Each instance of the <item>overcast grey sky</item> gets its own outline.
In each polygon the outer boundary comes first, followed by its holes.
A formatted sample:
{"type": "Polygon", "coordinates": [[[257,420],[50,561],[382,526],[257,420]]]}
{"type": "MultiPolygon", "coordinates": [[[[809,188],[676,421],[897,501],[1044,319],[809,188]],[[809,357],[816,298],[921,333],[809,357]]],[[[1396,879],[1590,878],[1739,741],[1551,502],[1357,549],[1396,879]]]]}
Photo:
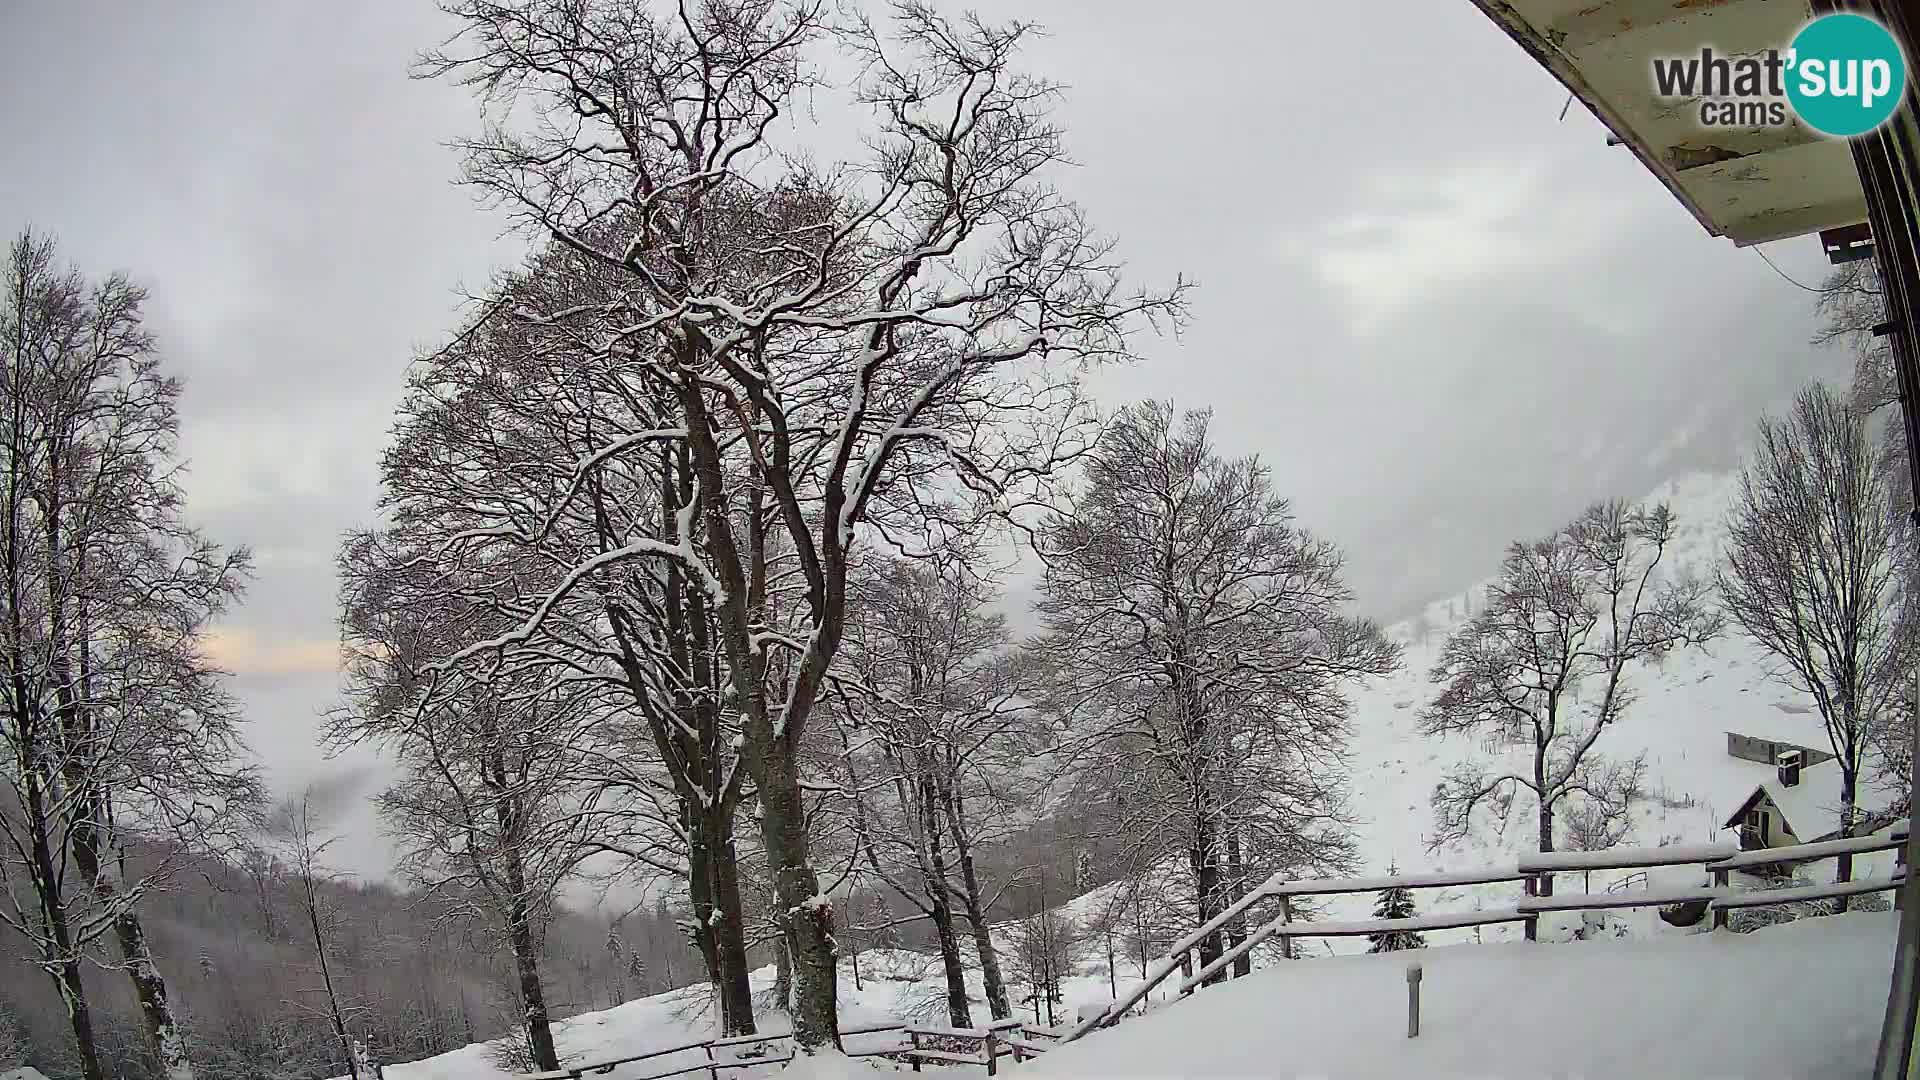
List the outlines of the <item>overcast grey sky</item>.
{"type": "MultiPolygon", "coordinates": [[[[1386,618],[1487,574],[1507,540],[1549,530],[1595,497],[1641,495],[1671,474],[1732,464],[1753,420],[1815,374],[1844,374],[1848,358],[1809,348],[1812,301],[1750,253],[1711,238],[1577,105],[1559,122],[1565,92],[1465,0],[1391,0],[1370,4],[990,0],[975,5],[991,17],[1033,17],[1049,29],[1028,63],[1071,87],[1060,115],[1079,168],[1063,180],[1144,279],[1197,279],[1193,325],[1179,338],[1147,343],[1148,361],[1097,381],[1108,405],[1150,395],[1216,409],[1216,436],[1231,452],[1259,451],[1307,525],[1345,545],[1364,609],[1386,618]]],[[[152,322],[188,386],[184,407],[192,514],[218,539],[255,546],[259,576],[219,642],[250,714],[250,737],[284,787],[323,775],[350,787],[365,760],[323,762],[313,744],[316,715],[335,699],[332,555],[340,532],[373,517],[377,460],[410,354],[448,331],[464,284],[477,288],[521,249],[452,182],[457,163],[441,142],[477,127],[474,104],[453,87],[407,80],[408,58],[450,28],[425,0],[166,3],[27,1],[0,10],[0,225],[49,227],[89,272],[128,268],[153,289],[152,322]]],[[[1811,237],[1767,249],[1788,275],[1816,283],[1824,263],[1811,237]]],[[[350,867],[377,873],[385,863],[368,815],[354,814],[350,867]]]]}

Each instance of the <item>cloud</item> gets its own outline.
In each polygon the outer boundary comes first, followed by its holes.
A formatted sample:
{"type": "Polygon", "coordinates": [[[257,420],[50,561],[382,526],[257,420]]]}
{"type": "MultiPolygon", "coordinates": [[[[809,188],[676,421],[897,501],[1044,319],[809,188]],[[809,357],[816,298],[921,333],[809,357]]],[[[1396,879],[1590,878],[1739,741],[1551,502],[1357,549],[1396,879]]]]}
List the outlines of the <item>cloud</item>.
{"type": "Polygon", "coordinates": [[[279,676],[335,673],[341,669],[341,651],[337,640],[291,639],[269,639],[244,625],[216,627],[205,636],[204,646],[209,657],[220,667],[239,676],[279,676]]]}

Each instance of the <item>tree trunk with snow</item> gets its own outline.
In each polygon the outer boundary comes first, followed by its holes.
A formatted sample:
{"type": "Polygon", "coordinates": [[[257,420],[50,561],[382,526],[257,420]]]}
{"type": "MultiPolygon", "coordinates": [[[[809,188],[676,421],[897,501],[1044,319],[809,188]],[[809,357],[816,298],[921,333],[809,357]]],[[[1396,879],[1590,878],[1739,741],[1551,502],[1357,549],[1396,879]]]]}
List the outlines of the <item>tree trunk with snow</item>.
{"type": "Polygon", "coordinates": [[[80,953],[74,942],[69,915],[60,887],[60,875],[53,855],[43,789],[31,761],[23,778],[28,804],[32,874],[46,937],[41,950],[41,966],[48,972],[63,1003],[74,1039],[83,1080],[106,1080],[98,1055],[91,1010],[82,978],[80,953]]]}
{"type": "Polygon", "coordinates": [[[983,906],[983,899],[974,860],[961,823],[950,799],[948,809],[960,868],[963,887],[961,893],[966,917],[970,927],[983,977],[984,989],[992,1018],[997,1020],[1012,1017],[1012,1011],[1000,965],[999,956],[983,906]]]}
{"type": "Polygon", "coordinates": [[[805,1051],[840,1046],[837,1022],[837,969],[831,900],[820,893],[819,879],[811,864],[806,817],[799,784],[797,766],[783,738],[763,739],[759,790],[762,840],[773,875],[776,910],[794,968],[794,986],[791,1018],[795,1041],[805,1051]]]}
{"type": "MultiPolygon", "coordinates": [[[[509,938],[514,957],[519,993],[524,1005],[524,1024],[534,1065],[537,1071],[555,1071],[559,1066],[543,984],[540,976],[538,954],[527,895],[527,883],[523,864],[516,845],[507,845],[504,854],[506,881],[509,892],[507,916],[509,938]]],[[[518,825],[510,823],[502,830],[511,834],[517,831],[518,825]]]]}
{"type": "MultiPolygon", "coordinates": [[[[1226,898],[1229,903],[1238,902],[1246,893],[1246,869],[1238,828],[1229,826],[1227,838],[1227,866],[1229,882],[1229,890],[1226,898]]],[[[1228,941],[1230,947],[1237,947],[1246,940],[1248,930],[1246,918],[1243,912],[1228,924],[1228,941]]],[[[1235,978],[1246,976],[1251,973],[1251,950],[1237,957],[1232,966],[1232,973],[1235,978]]]]}

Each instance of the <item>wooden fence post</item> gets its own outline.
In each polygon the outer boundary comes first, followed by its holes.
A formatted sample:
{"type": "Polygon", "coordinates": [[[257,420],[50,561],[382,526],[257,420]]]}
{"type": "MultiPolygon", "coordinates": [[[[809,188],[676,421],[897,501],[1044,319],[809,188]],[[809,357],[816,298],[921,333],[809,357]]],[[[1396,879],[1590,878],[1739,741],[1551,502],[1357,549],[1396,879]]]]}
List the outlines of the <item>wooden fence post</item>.
{"type": "Polygon", "coordinates": [[[715,1058],[713,1045],[710,1041],[702,1045],[708,1060],[707,1069],[711,1080],[718,1080],[717,1062],[715,1058]]]}
{"type": "MultiPolygon", "coordinates": [[[[1907,869],[1907,842],[1903,840],[1894,848],[1895,854],[1895,874],[1903,877],[1907,869]]],[[[1893,894],[1893,901],[1892,906],[1894,910],[1903,910],[1906,893],[1906,889],[1894,889],[1893,894]]]]}
{"type": "MultiPolygon", "coordinates": [[[[1536,941],[1537,937],[1538,913],[1529,913],[1523,923],[1525,940],[1536,941]]],[[[1536,879],[1531,873],[1523,877],[1523,886],[1525,897],[1532,898],[1537,895],[1537,888],[1536,879]]]]}
{"type": "MultiPolygon", "coordinates": [[[[912,1050],[917,1052],[920,1048],[919,1032],[909,1029],[912,1050]]],[[[917,1053],[909,1053],[912,1071],[917,1072],[921,1071],[921,1062],[917,1053]]]]}
{"type": "MultiPolygon", "coordinates": [[[[1729,916],[1727,909],[1721,907],[1715,902],[1710,902],[1710,908],[1712,912],[1712,929],[1723,929],[1728,926],[1729,916]]],[[[1713,869],[1712,874],[1712,880],[1714,887],[1718,890],[1725,890],[1729,883],[1729,872],[1724,869],[1713,869]]]]}
{"type": "Polygon", "coordinates": [[[986,1065],[987,1076],[995,1076],[997,1072],[997,1042],[994,1030],[989,1028],[984,1038],[983,1043],[986,1065]]]}
{"type": "Polygon", "coordinates": [[[1193,950],[1189,949],[1181,953],[1182,986],[1181,991],[1182,996],[1190,995],[1194,989],[1191,981],[1194,971],[1193,950]]]}
{"type": "MultiPolygon", "coordinates": [[[[1296,958],[1293,937],[1284,933],[1281,936],[1282,955],[1284,959],[1291,960],[1296,958]]],[[[1280,897],[1283,924],[1288,924],[1292,923],[1292,910],[1290,896],[1283,893],[1280,897]]]]}

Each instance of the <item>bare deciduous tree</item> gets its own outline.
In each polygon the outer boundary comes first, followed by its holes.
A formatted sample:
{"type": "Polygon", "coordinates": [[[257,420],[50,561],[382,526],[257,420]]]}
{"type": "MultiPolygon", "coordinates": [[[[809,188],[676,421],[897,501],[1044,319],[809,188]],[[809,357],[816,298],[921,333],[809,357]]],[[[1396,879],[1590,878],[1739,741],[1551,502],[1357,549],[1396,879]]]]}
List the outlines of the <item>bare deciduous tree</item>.
{"type": "Polygon", "coordinates": [[[281,801],[268,820],[268,832],[296,887],[299,907],[315,958],[325,1004],[325,1013],[351,1080],[372,1080],[357,1069],[360,1056],[348,1023],[356,1008],[346,1001],[334,975],[332,931],[334,927],[325,892],[333,877],[324,862],[326,852],[340,838],[326,830],[322,807],[315,805],[314,792],[310,787],[298,796],[281,801]]]}
{"type": "MultiPolygon", "coordinates": [[[[1847,837],[1855,826],[1859,779],[1867,750],[1910,689],[1910,645],[1901,614],[1902,585],[1886,498],[1885,459],[1876,451],[1863,411],[1815,383],[1802,392],[1788,418],[1761,421],[1754,458],[1742,472],[1739,496],[1730,514],[1728,545],[1718,584],[1728,616],[1781,663],[1777,677],[1813,698],[1841,773],[1838,833],[1847,837]]],[[[1851,858],[1838,858],[1838,881],[1850,879],[1851,858]]]]}
{"type": "Polygon", "coordinates": [[[862,568],[848,650],[847,677],[860,685],[846,712],[851,729],[842,733],[861,842],[874,873],[933,922],[948,984],[949,1019],[957,1027],[972,1027],[956,918],[963,916],[969,924],[990,1010],[997,1020],[1012,1014],[985,910],[987,900],[974,856],[982,823],[995,819],[1020,789],[1019,761],[1036,748],[1022,671],[1003,618],[989,609],[993,596],[989,583],[967,567],[978,562],[977,553],[954,549],[932,560],[882,559],[862,568]],[[896,868],[910,864],[917,887],[906,885],[896,868]]]}
{"type": "MultiPolygon", "coordinates": [[[[1049,519],[1042,531],[1044,654],[1056,673],[1055,695],[1072,714],[1072,731],[1062,742],[1089,802],[1105,802],[1116,787],[1129,791],[1132,819],[1119,826],[1135,849],[1124,861],[1151,867],[1176,854],[1186,859],[1199,922],[1232,904],[1249,879],[1282,869],[1338,871],[1352,860],[1351,829],[1343,810],[1349,681],[1393,670],[1399,653],[1373,624],[1349,616],[1338,548],[1295,527],[1289,503],[1273,494],[1266,468],[1255,458],[1225,459],[1209,444],[1207,412],[1176,413],[1170,405],[1148,403],[1121,411],[1086,462],[1084,482],[1070,509],[1049,519]]],[[[1221,955],[1220,936],[1200,944],[1204,961],[1221,955]]]]}
{"type": "Polygon", "coordinates": [[[149,1068],[174,1080],[192,1077],[185,1040],[136,908],[141,897],[164,887],[181,855],[218,849],[244,834],[261,793],[237,732],[237,709],[202,649],[208,624],[239,591],[249,562],[245,550],[222,551],[183,522],[176,456],[180,383],[164,374],[143,318],[144,291],[120,274],[89,285],[76,270],[61,270],[50,239],[27,232],[11,246],[0,309],[0,400],[5,406],[0,464],[4,641],[0,689],[9,797],[0,807],[5,859],[26,870],[37,904],[0,915],[31,942],[66,1006],[85,1077],[102,1075],[80,970],[87,945],[111,931],[140,1008],[149,1068]],[[124,845],[138,836],[165,840],[168,854],[129,879],[124,845]]]}
{"type": "MultiPolygon", "coordinates": [[[[517,127],[496,126],[468,147],[468,178],[512,208],[530,228],[622,277],[617,302],[509,309],[515,320],[574,326],[588,356],[667,404],[672,419],[653,437],[684,446],[691,474],[669,538],[601,552],[573,569],[549,599],[558,602],[597,568],[634,560],[674,564],[705,597],[760,811],[759,824],[795,976],[795,1039],[806,1053],[837,1041],[831,904],[812,865],[801,769],[803,739],[845,632],[850,558],[865,534],[925,537],[931,515],[919,496],[942,487],[968,494],[968,513],[983,515],[1076,449],[1086,416],[1072,385],[1073,362],[1128,356],[1127,336],[1141,318],[1178,314],[1179,295],[1123,294],[1108,245],[1044,177],[1064,156],[1047,113],[1056,89],[1012,64],[1029,27],[946,20],[918,2],[897,5],[890,36],[861,20],[834,29],[819,3],[719,0],[664,13],[642,0],[458,0],[448,6],[465,32],[422,67],[513,103],[517,127]],[[851,51],[863,74],[853,99],[875,122],[865,163],[829,169],[796,164],[777,147],[775,122],[825,79],[810,54],[832,36],[851,51]],[[776,618],[757,583],[770,548],[790,559],[796,602],[776,618]],[[772,678],[774,655],[786,657],[791,678],[772,678]]],[[[543,603],[514,635],[534,634],[553,604],[543,603]]]]}
{"type": "Polygon", "coordinates": [[[1519,764],[1470,760],[1457,765],[1437,786],[1432,798],[1438,826],[1431,842],[1435,848],[1467,835],[1477,811],[1490,807],[1503,819],[1521,790],[1534,798],[1539,851],[1556,850],[1555,816],[1566,802],[1584,802],[1583,833],[1617,827],[1641,792],[1643,758],[1609,761],[1595,750],[1604,734],[1633,702],[1627,670],[1681,646],[1702,644],[1719,632],[1720,621],[1708,603],[1708,585],[1686,574],[1661,576],[1677,522],[1665,503],[1644,509],[1616,501],[1596,504],[1564,528],[1537,542],[1513,544],[1479,612],[1449,638],[1430,676],[1443,689],[1420,715],[1421,730],[1430,736],[1469,734],[1519,748],[1519,764]]]}

